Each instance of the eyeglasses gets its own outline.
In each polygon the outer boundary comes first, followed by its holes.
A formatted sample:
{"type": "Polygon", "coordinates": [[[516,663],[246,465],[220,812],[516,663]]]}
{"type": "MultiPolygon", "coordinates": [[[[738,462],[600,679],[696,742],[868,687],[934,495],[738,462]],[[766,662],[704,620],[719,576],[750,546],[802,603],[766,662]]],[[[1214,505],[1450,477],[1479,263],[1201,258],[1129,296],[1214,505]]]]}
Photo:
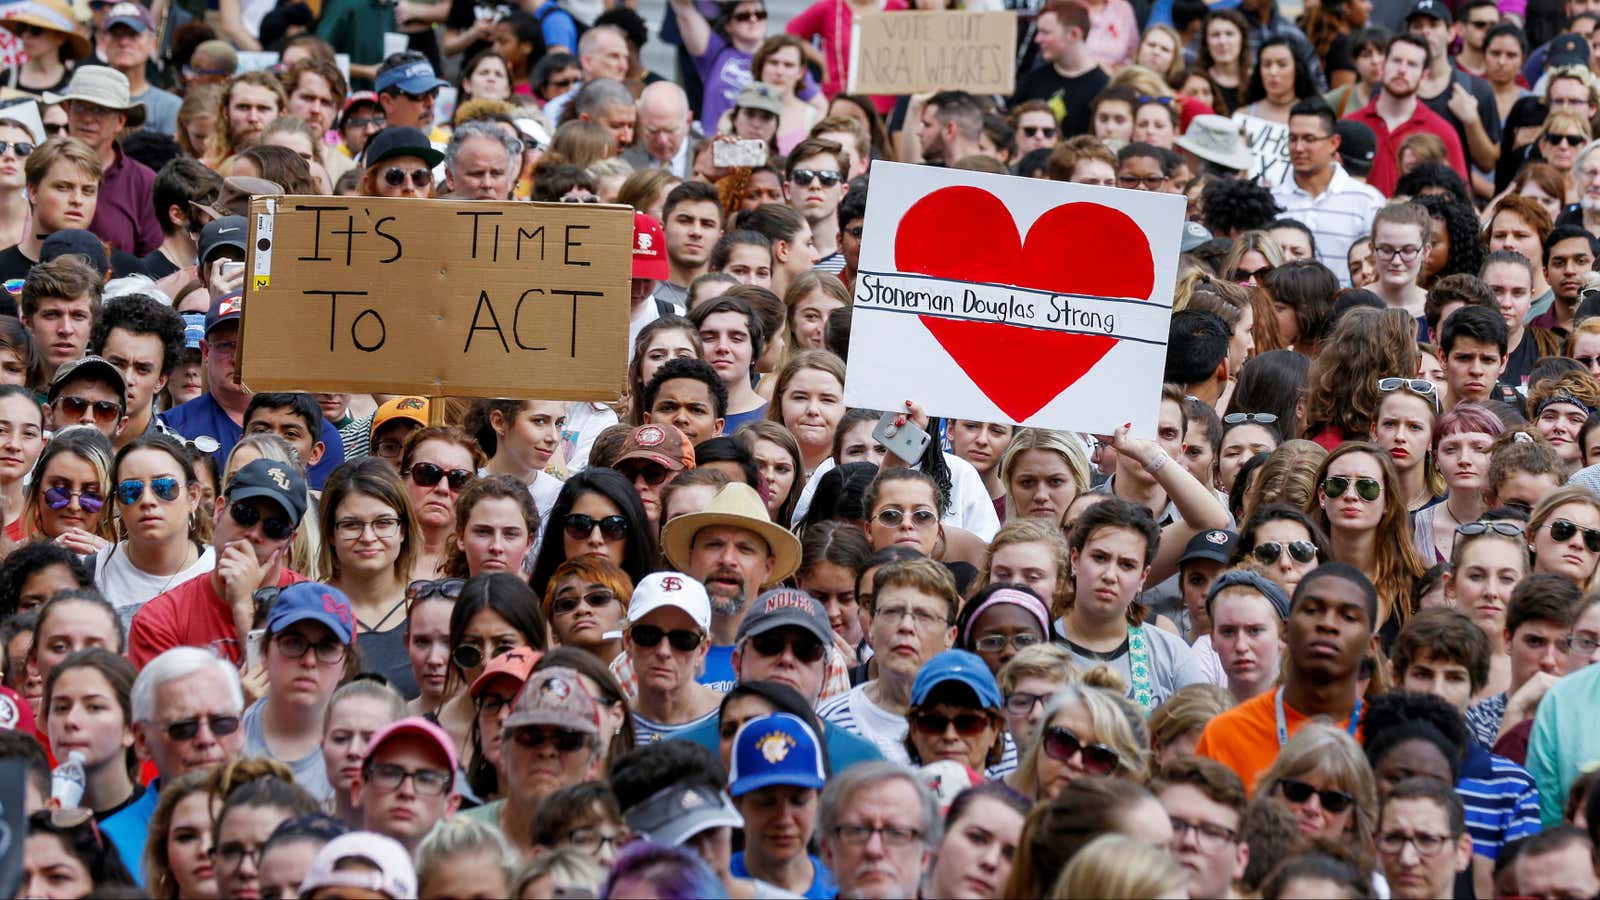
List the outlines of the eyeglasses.
{"type": "Polygon", "coordinates": [[[784,634],[777,631],[768,631],[749,638],[749,644],[756,652],[765,657],[779,657],[787,647],[802,664],[814,664],[822,659],[826,648],[815,636],[806,633],[794,634],[784,634]]]}
{"type": "Polygon", "coordinates": [[[105,425],[116,421],[122,414],[122,406],[114,401],[96,400],[70,395],[56,398],[56,403],[69,419],[80,419],[92,409],[94,422],[99,425],[105,425]]]}
{"type": "Polygon", "coordinates": [[[410,779],[417,794],[424,796],[439,796],[444,794],[452,784],[452,773],[439,770],[429,769],[408,770],[396,764],[375,763],[367,766],[366,775],[368,781],[381,790],[390,791],[399,790],[406,780],[410,779]]]}
{"type": "Polygon", "coordinates": [[[58,136],[67,133],[69,127],[65,124],[53,123],[45,123],[43,127],[47,136],[58,136]]]}
{"type": "Polygon", "coordinates": [[[163,729],[171,741],[188,741],[194,739],[199,733],[201,725],[205,724],[214,736],[223,737],[233,734],[239,729],[241,722],[240,715],[211,715],[204,717],[195,717],[178,720],[168,724],[163,729]]]}
{"type": "Polygon", "coordinates": [[[767,19],[768,15],[765,10],[738,12],[731,17],[733,21],[741,22],[764,21],[767,19]]]}
{"type": "Polygon", "coordinates": [[[231,841],[214,848],[211,852],[216,861],[224,867],[231,870],[235,870],[239,868],[247,857],[254,864],[259,864],[261,849],[260,845],[246,847],[242,842],[231,841]]]}
{"type": "Polygon", "coordinates": [[[605,846],[620,847],[630,836],[628,832],[615,833],[605,832],[593,827],[572,829],[566,836],[566,843],[580,852],[592,856],[599,853],[605,846]]]}
{"type": "Polygon", "coordinates": [[[147,486],[156,497],[165,502],[171,502],[178,497],[180,483],[176,478],[164,476],[152,479],[148,482],[135,479],[123,480],[116,485],[115,494],[119,503],[126,507],[133,506],[143,498],[147,486]]]}
{"type": "Polygon", "coordinates": [[[897,624],[904,618],[909,616],[919,628],[929,629],[951,625],[949,619],[923,610],[902,606],[880,608],[874,611],[875,620],[880,620],[886,624],[892,625],[897,624]]]}
{"type": "Polygon", "coordinates": [[[953,723],[959,736],[971,738],[980,734],[992,723],[991,717],[981,712],[966,712],[951,716],[929,711],[923,711],[913,715],[911,724],[918,730],[928,735],[943,735],[953,723]]]}
{"type": "Polygon", "coordinates": [[[1245,269],[1241,268],[1236,270],[1236,281],[1240,284],[1245,284],[1253,280],[1259,282],[1264,276],[1272,271],[1274,266],[1268,264],[1253,270],[1245,269]]]}
{"type": "MultiPolygon", "coordinates": [[[[1382,492],[1382,485],[1378,480],[1366,477],[1354,478],[1354,484],[1356,495],[1361,499],[1369,502],[1377,500],[1382,492]]],[[[1346,490],[1350,488],[1352,479],[1342,476],[1329,476],[1322,482],[1322,490],[1328,498],[1336,498],[1344,494],[1346,490]]]]}
{"type": "Polygon", "coordinates": [[[893,826],[838,825],[834,830],[834,835],[847,845],[858,846],[866,844],[874,835],[878,835],[887,847],[899,849],[907,848],[921,839],[922,833],[919,829],[893,826]]]}
{"type": "Polygon", "coordinates": [[[433,463],[419,462],[414,463],[403,471],[401,475],[409,477],[416,485],[424,487],[433,487],[442,480],[446,480],[451,491],[458,492],[473,480],[475,473],[471,470],[463,468],[446,469],[433,463]]]}
{"type": "Polygon", "coordinates": [[[1420,254],[1423,248],[1418,245],[1411,245],[1400,247],[1396,247],[1389,245],[1374,245],[1373,252],[1379,259],[1392,259],[1398,256],[1403,262],[1410,262],[1420,254]]]}
{"type": "Polygon", "coordinates": [[[820,170],[796,169],[789,176],[791,182],[801,187],[810,187],[814,181],[818,183],[824,188],[831,188],[837,186],[843,179],[843,174],[835,170],[820,170]]]}
{"type": "Polygon", "coordinates": [[[1248,423],[1266,425],[1270,425],[1278,422],[1278,416],[1271,413],[1231,413],[1223,416],[1223,424],[1228,425],[1236,425],[1248,423]]]}
{"type": "Polygon", "coordinates": [[[1290,133],[1287,137],[1287,141],[1290,146],[1306,144],[1315,144],[1329,139],[1333,135],[1318,135],[1298,134],[1290,133]]]}
{"type": "Polygon", "coordinates": [[[1308,784],[1300,781],[1285,779],[1279,781],[1277,787],[1282,796],[1293,804],[1306,804],[1314,794],[1319,798],[1322,808],[1329,813],[1338,814],[1348,809],[1354,802],[1354,797],[1350,794],[1335,790],[1319,790],[1308,784]]]}
{"type": "Polygon", "coordinates": [[[499,695],[487,693],[477,699],[479,713],[486,713],[492,717],[497,715],[501,710],[511,706],[515,700],[515,695],[499,695]]]}
{"type": "Polygon", "coordinates": [[[1575,148],[1579,147],[1586,143],[1586,139],[1582,135],[1570,134],[1550,134],[1548,133],[1542,136],[1545,141],[1553,146],[1558,146],[1564,143],[1568,146],[1575,148]]]}
{"type": "Polygon", "coordinates": [[[42,493],[42,498],[49,509],[60,510],[68,507],[76,497],[83,511],[92,514],[97,513],[105,506],[105,498],[97,492],[89,491],[75,491],[62,485],[45,489],[42,493]]]}
{"type": "Polygon", "coordinates": [[[12,142],[0,141],[0,155],[12,149],[18,157],[26,157],[35,149],[35,145],[30,142],[12,142]]]}
{"type": "MultiPolygon", "coordinates": [[[[893,508],[886,508],[878,512],[875,516],[876,521],[885,527],[892,528],[899,527],[905,519],[907,514],[901,510],[893,508]]],[[[913,525],[917,528],[925,528],[937,521],[937,514],[930,509],[916,509],[909,514],[913,525]]]]}
{"type": "Polygon", "coordinates": [[[1380,851],[1388,855],[1397,856],[1401,854],[1408,843],[1414,846],[1419,856],[1431,858],[1442,852],[1452,839],[1449,835],[1434,834],[1423,832],[1408,834],[1396,831],[1390,831],[1378,835],[1377,844],[1380,851]]]}
{"type": "Polygon", "coordinates": [[[1377,386],[1380,392],[1387,393],[1403,389],[1430,400],[1437,411],[1439,404],[1439,399],[1436,385],[1431,381],[1424,379],[1409,379],[1397,377],[1387,377],[1377,380],[1377,386]]]}
{"type": "Polygon", "coordinates": [[[570,193],[561,197],[559,202],[568,203],[598,203],[598,197],[591,193],[585,192],[580,194],[576,193],[570,193]]]}
{"type": "Polygon", "coordinates": [[[397,188],[402,186],[409,180],[414,188],[423,189],[432,185],[432,173],[426,169],[415,169],[409,170],[398,167],[390,167],[384,171],[383,176],[386,183],[391,187],[397,188]]]}
{"type": "Polygon", "coordinates": [[[587,739],[585,735],[576,731],[560,728],[532,726],[514,729],[511,734],[511,740],[521,748],[536,749],[549,742],[561,753],[571,753],[586,746],[587,739]]]}
{"type": "Polygon", "coordinates": [[[1317,558],[1317,546],[1309,541],[1298,540],[1286,542],[1273,541],[1260,543],[1253,549],[1252,554],[1258,561],[1265,565],[1274,565],[1286,548],[1290,558],[1299,563],[1310,563],[1317,558]]]}
{"type": "Polygon", "coordinates": [[[1238,839],[1238,833],[1234,830],[1213,823],[1191,822],[1172,815],[1170,820],[1174,834],[1174,841],[1181,841],[1185,833],[1192,831],[1196,836],[1196,842],[1203,851],[1212,852],[1223,846],[1236,843],[1238,839]]]}
{"type": "MultiPolygon", "coordinates": [[[[463,671],[475,669],[485,662],[485,651],[477,644],[462,644],[453,650],[451,656],[452,662],[463,671]]],[[[515,648],[507,643],[495,647],[489,655],[491,659],[506,653],[515,648]]]]}
{"type": "Polygon", "coordinates": [[[1525,536],[1525,529],[1520,523],[1505,521],[1475,521],[1459,525],[1456,530],[1457,534],[1465,536],[1478,536],[1490,531],[1507,537],[1518,538],[1525,536]]]}
{"type": "Polygon", "coordinates": [[[1008,645],[1019,650],[1042,643],[1043,639],[1040,635],[1029,633],[1019,633],[1013,635],[993,634],[985,635],[979,638],[974,642],[974,646],[980,651],[994,653],[1003,652],[1008,645]]]}
{"type": "Polygon", "coordinates": [[[445,599],[452,600],[459,598],[465,583],[465,579],[455,578],[448,578],[435,580],[418,580],[410,582],[407,587],[404,595],[409,604],[435,596],[439,596],[445,599]]]}
{"type": "Polygon", "coordinates": [[[370,128],[380,130],[386,126],[387,122],[386,117],[381,115],[351,117],[345,120],[344,127],[349,128],[366,129],[370,128]]]}
{"type": "Polygon", "coordinates": [[[648,486],[658,486],[664,482],[671,473],[666,467],[658,463],[650,462],[644,462],[634,465],[624,465],[617,467],[620,472],[631,481],[643,480],[648,486]]]}
{"type": "Polygon", "coordinates": [[[618,598],[614,593],[608,590],[599,590],[585,594],[574,593],[558,595],[552,602],[552,613],[559,615],[569,614],[577,609],[581,603],[586,604],[593,609],[602,609],[616,602],[618,598]]]}
{"type": "Polygon", "coordinates": [[[315,643],[310,642],[303,636],[295,632],[283,632],[273,636],[273,643],[283,657],[290,659],[301,659],[308,650],[314,650],[317,661],[324,664],[337,664],[344,660],[347,648],[344,644],[333,638],[315,643]]]}
{"type": "Polygon", "coordinates": [[[1009,714],[1017,716],[1027,715],[1037,705],[1047,705],[1053,697],[1055,693],[1038,694],[1019,691],[1015,691],[1005,697],[1005,708],[1009,714]]]}
{"type": "Polygon", "coordinates": [[[1592,655],[1596,649],[1600,649],[1600,640],[1577,634],[1570,634],[1559,639],[1558,646],[1564,652],[1585,655],[1592,655]]]}
{"type": "Polygon", "coordinates": [[[1168,179],[1166,175],[1154,175],[1141,177],[1132,175],[1117,175],[1117,183],[1119,187],[1132,189],[1142,187],[1148,190],[1159,190],[1168,179]]]}
{"type": "Polygon", "coordinates": [[[267,538],[278,541],[285,540],[293,536],[296,527],[288,519],[280,517],[264,517],[258,509],[243,500],[230,505],[230,515],[237,524],[246,529],[253,527],[259,522],[263,533],[267,538]]]}
{"type": "Polygon", "coordinates": [[[635,645],[645,648],[655,648],[665,637],[673,650],[686,653],[693,651],[701,644],[703,637],[699,632],[680,629],[666,630],[657,626],[640,624],[632,627],[629,631],[629,636],[635,645]]]}
{"type": "Polygon", "coordinates": [[[1583,528],[1568,520],[1559,518],[1550,523],[1550,535],[1554,540],[1564,542],[1569,540],[1581,530],[1583,534],[1583,543],[1590,552],[1600,553],[1600,530],[1589,528],[1583,528]]]}
{"type": "Polygon", "coordinates": [[[1025,137],[1030,138],[1054,138],[1056,134],[1056,128],[1053,126],[1022,126],[1021,129],[1025,137]]]}
{"type": "Polygon", "coordinates": [[[339,540],[354,541],[361,539],[370,527],[374,536],[381,540],[391,539],[399,535],[401,520],[396,516],[382,516],[369,521],[356,519],[342,519],[335,523],[334,530],[339,540]]]}
{"type": "Polygon", "coordinates": [[[585,514],[569,513],[565,519],[564,530],[567,537],[575,541],[586,540],[598,526],[604,540],[611,541],[623,540],[627,534],[628,520],[623,515],[617,514],[609,515],[598,519],[585,514]]]}
{"type": "Polygon", "coordinates": [[[1065,763],[1078,756],[1084,769],[1093,775],[1109,775],[1120,766],[1120,756],[1116,750],[1106,745],[1097,743],[1086,744],[1070,729],[1060,726],[1050,726],[1043,734],[1043,748],[1050,757],[1065,763]]]}

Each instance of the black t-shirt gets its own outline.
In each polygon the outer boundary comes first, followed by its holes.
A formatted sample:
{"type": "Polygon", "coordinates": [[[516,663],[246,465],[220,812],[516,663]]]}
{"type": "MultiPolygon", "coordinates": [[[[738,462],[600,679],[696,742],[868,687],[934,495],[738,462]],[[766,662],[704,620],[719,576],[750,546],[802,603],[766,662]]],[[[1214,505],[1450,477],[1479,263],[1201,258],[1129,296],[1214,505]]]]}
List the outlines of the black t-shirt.
{"type": "Polygon", "coordinates": [[[1334,38],[1329,47],[1324,64],[1325,73],[1329,76],[1338,71],[1347,71],[1356,72],[1355,60],[1351,52],[1353,41],[1349,33],[1341,33],[1334,38]]]}
{"type": "Polygon", "coordinates": [[[1501,128],[1497,105],[1492,88],[1483,79],[1452,67],[1452,82],[1438,96],[1431,98],[1423,98],[1423,102],[1433,111],[1446,120],[1457,133],[1464,155],[1470,164],[1471,158],[1464,126],[1449,108],[1449,100],[1454,91],[1454,85],[1460,84],[1473,94],[1478,106],[1479,116],[1489,140],[1497,145],[1501,138],[1501,128]]]}
{"type": "Polygon", "coordinates": [[[144,272],[154,280],[159,280],[177,272],[180,268],[164,255],[159,248],[147,255],[141,261],[144,272]]]}
{"type": "MultiPolygon", "coordinates": [[[[492,2],[492,0],[451,0],[445,24],[447,29],[458,31],[466,31],[480,18],[498,22],[520,7],[509,4],[492,2]]],[[[464,63],[473,59],[476,55],[484,50],[493,48],[489,41],[477,41],[467,47],[460,58],[464,63]]]]}
{"type": "Polygon", "coordinates": [[[20,249],[20,245],[13,245],[0,251],[0,283],[16,279],[25,279],[29,271],[36,261],[25,256],[20,249]]]}
{"type": "Polygon", "coordinates": [[[1049,104],[1060,122],[1062,140],[1091,132],[1090,102],[1109,82],[1109,75],[1097,66],[1075,77],[1063,77],[1050,63],[1043,63],[1027,75],[1018,86],[1012,102],[1013,106],[1029,100],[1042,100],[1049,104]]]}
{"type": "Polygon", "coordinates": [[[1538,350],[1531,331],[1525,328],[1520,345],[1509,350],[1506,368],[1498,380],[1511,388],[1520,388],[1531,371],[1532,366],[1538,357],[1538,350]]]}

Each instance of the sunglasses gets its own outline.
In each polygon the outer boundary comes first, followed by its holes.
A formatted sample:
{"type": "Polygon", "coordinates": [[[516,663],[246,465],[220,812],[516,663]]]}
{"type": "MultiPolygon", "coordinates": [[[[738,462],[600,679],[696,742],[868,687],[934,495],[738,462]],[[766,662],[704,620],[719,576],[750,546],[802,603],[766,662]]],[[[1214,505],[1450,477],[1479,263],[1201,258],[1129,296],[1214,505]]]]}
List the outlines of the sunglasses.
{"type": "Polygon", "coordinates": [[[386,117],[382,116],[368,116],[364,117],[352,117],[345,120],[344,127],[348,128],[353,127],[359,129],[363,129],[372,128],[381,129],[385,127],[387,123],[386,117]]]}
{"type": "MultiPolygon", "coordinates": [[[[899,527],[906,517],[906,513],[898,509],[887,508],[878,512],[875,517],[876,521],[883,526],[891,528],[899,527]]],[[[918,528],[926,527],[932,524],[937,520],[937,516],[933,511],[925,509],[916,509],[909,514],[913,525],[918,528]]]]}
{"type": "MultiPolygon", "coordinates": [[[[1354,478],[1354,484],[1356,495],[1361,499],[1369,502],[1377,500],[1382,492],[1382,485],[1378,480],[1366,477],[1354,478]]],[[[1344,494],[1346,490],[1350,488],[1352,482],[1350,478],[1342,476],[1329,476],[1322,482],[1322,489],[1327,498],[1336,498],[1344,494]]]]}
{"type": "Polygon", "coordinates": [[[58,136],[66,133],[68,129],[67,124],[53,123],[45,123],[43,127],[48,136],[58,136]]]}
{"type": "Polygon", "coordinates": [[[1380,391],[1386,393],[1404,389],[1431,400],[1437,411],[1439,404],[1437,387],[1433,382],[1423,379],[1409,379],[1397,377],[1386,377],[1378,380],[1377,385],[1380,391]]]}
{"type": "Polygon", "coordinates": [[[513,730],[510,739],[521,748],[536,749],[549,742],[553,744],[556,750],[561,753],[569,753],[584,748],[586,741],[585,735],[579,732],[566,729],[554,728],[526,727],[513,730]]]}
{"type": "Polygon", "coordinates": [[[1085,744],[1072,730],[1059,726],[1050,726],[1044,733],[1044,749],[1049,756],[1061,762],[1068,762],[1076,755],[1080,755],[1082,767],[1091,774],[1103,776],[1113,773],[1120,765],[1120,755],[1111,747],[1099,743],[1085,744]]]}
{"type": "Polygon", "coordinates": [[[546,83],[546,87],[564,90],[570,88],[579,80],[575,77],[566,77],[568,78],[551,79],[546,83]]]}
{"type": "Polygon", "coordinates": [[[622,466],[617,469],[631,481],[643,480],[647,485],[653,487],[661,485],[671,473],[666,467],[657,463],[643,463],[638,465],[622,466]]]}
{"type": "Polygon", "coordinates": [[[559,596],[553,600],[551,609],[554,614],[563,615],[575,611],[581,603],[586,604],[593,609],[602,609],[617,601],[616,595],[612,591],[601,590],[582,595],[576,594],[570,594],[559,596]]]}
{"type": "MultiPolygon", "coordinates": [[[[464,644],[455,648],[451,655],[452,662],[460,669],[464,671],[475,669],[485,662],[485,654],[480,646],[472,644],[464,644]]],[[[504,654],[515,648],[510,645],[499,645],[487,657],[491,659],[504,654]]]]}
{"type": "Polygon", "coordinates": [[[263,517],[259,510],[245,502],[234,502],[230,508],[230,515],[237,524],[247,529],[261,523],[263,535],[270,539],[279,541],[288,539],[294,534],[295,526],[285,518],[277,517],[263,517]]]}
{"type": "Polygon", "coordinates": [[[167,725],[164,730],[169,739],[176,741],[190,741],[198,735],[202,720],[206,723],[214,736],[222,737],[234,734],[239,728],[242,720],[238,715],[211,715],[203,718],[197,717],[178,720],[167,725]]]}
{"type": "Polygon", "coordinates": [[[460,492],[476,475],[470,469],[458,468],[447,470],[433,463],[419,462],[411,465],[401,474],[411,478],[414,483],[423,487],[432,487],[447,479],[450,491],[460,492]]]}
{"type": "Polygon", "coordinates": [[[62,485],[43,490],[42,495],[45,505],[52,510],[59,510],[67,508],[74,498],[78,499],[80,507],[86,512],[92,514],[97,513],[105,506],[105,499],[99,493],[84,491],[74,491],[62,485]]]}
{"type": "Polygon", "coordinates": [[[569,513],[564,524],[564,531],[567,537],[576,541],[586,540],[598,526],[602,536],[607,541],[623,540],[626,536],[628,524],[627,520],[623,515],[617,514],[609,515],[598,519],[585,514],[569,513]]]}
{"type": "Polygon", "coordinates": [[[25,157],[31,154],[35,147],[33,143],[24,141],[12,142],[0,141],[0,155],[10,150],[14,151],[18,157],[25,157]]]}
{"type": "Polygon", "coordinates": [[[98,424],[111,424],[122,414],[122,407],[118,402],[103,400],[91,400],[81,397],[69,395],[60,397],[55,401],[68,418],[79,419],[92,409],[94,421],[98,424]]]}
{"type": "Polygon", "coordinates": [[[1583,136],[1574,134],[1545,134],[1544,140],[1554,146],[1558,146],[1562,144],[1575,148],[1580,147],[1587,141],[1583,136]]]}
{"type": "Polygon", "coordinates": [[[1495,521],[1491,522],[1477,521],[1460,524],[1456,530],[1457,534],[1465,536],[1477,536],[1491,531],[1497,534],[1508,537],[1519,538],[1525,536],[1525,529],[1520,523],[1505,521],[1495,521]]]}
{"type": "Polygon", "coordinates": [[[165,476],[152,479],[148,482],[135,479],[129,479],[119,482],[115,488],[115,495],[119,503],[125,507],[133,506],[143,498],[147,487],[162,501],[171,502],[177,498],[180,488],[180,482],[174,477],[165,476]]]}
{"type": "Polygon", "coordinates": [[[436,596],[449,600],[454,600],[460,597],[466,580],[459,578],[446,578],[434,580],[418,580],[410,582],[405,590],[404,597],[408,603],[413,603],[436,596]]]}
{"type": "Polygon", "coordinates": [[[696,649],[704,638],[699,632],[677,629],[668,631],[656,626],[642,624],[633,626],[629,632],[632,642],[640,647],[655,648],[665,636],[673,650],[680,652],[690,652],[696,649]]]}
{"type": "Polygon", "coordinates": [[[765,21],[768,17],[766,11],[762,10],[756,11],[746,11],[735,14],[731,17],[733,21],[741,22],[760,21],[765,21]]]}
{"type": "Polygon", "coordinates": [[[1236,281],[1242,285],[1252,280],[1260,281],[1264,276],[1272,271],[1274,267],[1270,264],[1253,270],[1241,269],[1237,269],[1236,281]]]}
{"type": "Polygon", "coordinates": [[[421,103],[425,102],[431,104],[435,102],[439,92],[435,90],[424,93],[416,94],[402,91],[405,97],[412,102],[421,103]]]}
{"type": "Polygon", "coordinates": [[[398,167],[390,167],[384,171],[383,176],[386,183],[391,187],[397,188],[403,186],[408,179],[415,188],[422,189],[432,186],[432,176],[430,171],[426,169],[416,169],[408,170],[398,167]]]}
{"type": "Polygon", "coordinates": [[[1308,784],[1300,781],[1286,779],[1278,782],[1277,787],[1284,798],[1295,804],[1305,804],[1314,793],[1320,800],[1322,808],[1329,813],[1338,814],[1348,809],[1354,802],[1354,797],[1350,794],[1334,790],[1319,790],[1308,784]]]}
{"type": "Polygon", "coordinates": [[[35,25],[24,25],[19,28],[19,34],[26,36],[38,37],[53,33],[61,33],[50,29],[35,25]]]}
{"type": "Polygon", "coordinates": [[[1269,565],[1275,564],[1286,548],[1292,560],[1301,563],[1308,563],[1316,560],[1317,550],[1315,543],[1297,540],[1286,542],[1263,542],[1255,547],[1251,554],[1262,564],[1269,565]]]}
{"type": "Polygon", "coordinates": [[[569,194],[562,196],[559,202],[568,203],[599,203],[598,197],[591,193],[577,194],[569,194]]]}
{"type": "Polygon", "coordinates": [[[1226,425],[1236,425],[1248,423],[1266,425],[1270,425],[1278,422],[1278,416],[1271,413],[1231,413],[1224,416],[1222,421],[1226,425]]]}
{"type": "Polygon", "coordinates": [[[1056,128],[1052,126],[1022,126],[1022,130],[1026,138],[1053,138],[1056,134],[1056,128]]]}
{"type": "Polygon", "coordinates": [[[750,645],[756,652],[765,657],[779,657],[787,646],[796,659],[805,664],[814,664],[822,659],[825,651],[824,645],[810,634],[794,634],[786,635],[769,631],[749,638],[750,645]]]}
{"type": "Polygon", "coordinates": [[[1590,552],[1600,553],[1600,530],[1588,528],[1583,528],[1566,519],[1555,519],[1550,526],[1550,536],[1557,541],[1568,541],[1581,530],[1583,534],[1583,543],[1590,552]]]}
{"type": "Polygon", "coordinates": [[[834,170],[820,170],[796,169],[789,176],[791,182],[801,187],[810,187],[814,181],[824,188],[833,188],[843,180],[843,174],[834,170]]]}
{"type": "Polygon", "coordinates": [[[978,735],[993,722],[988,715],[977,712],[960,713],[952,717],[939,713],[924,710],[912,717],[912,725],[925,734],[937,736],[945,733],[950,725],[954,725],[958,734],[963,737],[973,737],[978,735]]]}

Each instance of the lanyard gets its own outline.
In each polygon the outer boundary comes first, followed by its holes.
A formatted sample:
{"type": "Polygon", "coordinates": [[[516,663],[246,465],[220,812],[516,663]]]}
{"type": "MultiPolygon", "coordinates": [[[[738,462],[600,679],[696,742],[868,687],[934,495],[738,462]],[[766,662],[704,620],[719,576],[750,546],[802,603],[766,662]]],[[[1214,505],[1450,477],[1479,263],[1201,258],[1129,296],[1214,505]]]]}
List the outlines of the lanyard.
{"type": "MultiPolygon", "coordinates": [[[[1287,741],[1288,737],[1283,699],[1284,689],[1280,685],[1274,695],[1274,701],[1278,742],[1281,749],[1287,741]]],[[[1358,696],[1353,710],[1347,725],[1347,733],[1354,739],[1359,726],[1363,705],[1362,699],[1358,696]]]]}

